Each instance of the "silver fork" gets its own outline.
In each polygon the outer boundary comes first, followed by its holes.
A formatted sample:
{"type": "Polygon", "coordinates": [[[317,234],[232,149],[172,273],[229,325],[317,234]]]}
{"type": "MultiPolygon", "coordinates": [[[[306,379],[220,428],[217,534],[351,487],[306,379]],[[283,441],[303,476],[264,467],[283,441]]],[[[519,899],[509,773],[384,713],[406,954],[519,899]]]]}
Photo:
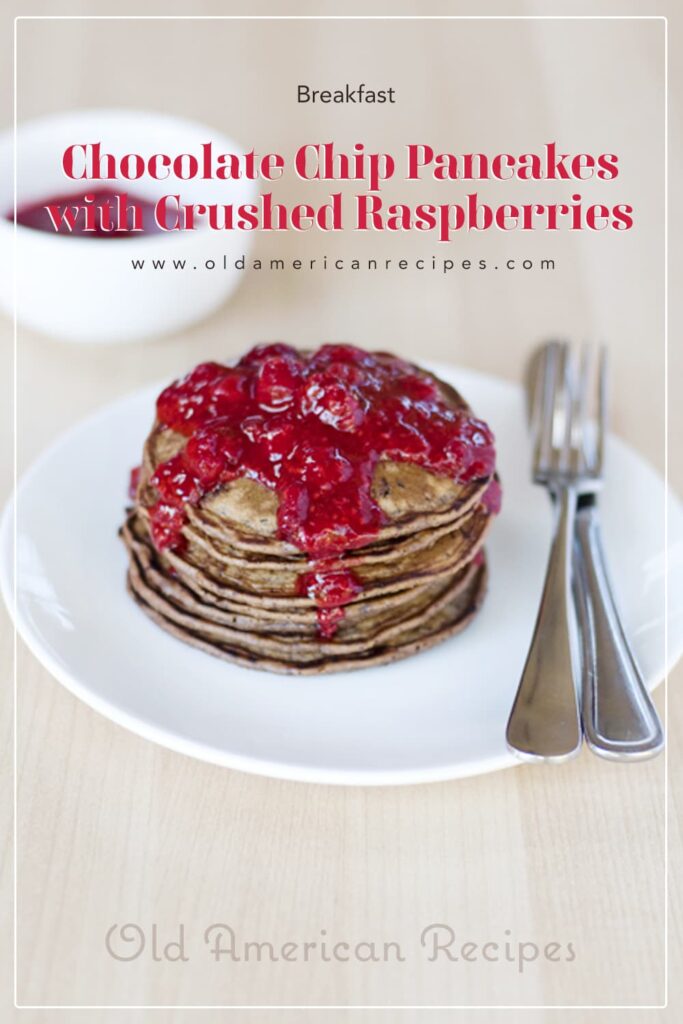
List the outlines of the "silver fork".
{"type": "Polygon", "coordinates": [[[596,356],[594,348],[585,347],[583,353],[581,374],[578,388],[585,474],[582,481],[575,526],[574,593],[581,638],[582,718],[584,734],[589,747],[597,754],[614,760],[638,760],[654,756],[662,750],[664,740],[661,722],[645,686],[619,617],[607,571],[600,530],[597,495],[602,482],[606,423],[606,397],[607,361],[605,348],[596,356]]]}
{"type": "Polygon", "coordinates": [[[571,571],[574,526],[577,498],[586,470],[581,438],[583,412],[578,397],[578,390],[572,386],[573,369],[568,346],[551,342],[545,347],[539,360],[539,378],[532,417],[534,440],[533,479],[551,491],[556,511],[555,528],[541,600],[531,644],[506,731],[507,745],[524,760],[563,761],[577,754],[581,747],[582,731],[579,712],[576,657],[572,634],[573,617],[571,571]]]}

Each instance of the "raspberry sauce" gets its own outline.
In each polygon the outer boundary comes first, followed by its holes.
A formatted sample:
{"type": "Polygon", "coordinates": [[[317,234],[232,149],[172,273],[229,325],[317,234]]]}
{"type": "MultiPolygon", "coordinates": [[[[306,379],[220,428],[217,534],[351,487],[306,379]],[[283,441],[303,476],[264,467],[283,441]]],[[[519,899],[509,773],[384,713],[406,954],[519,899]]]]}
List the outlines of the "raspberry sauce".
{"type": "MultiPolygon", "coordinates": [[[[58,234],[46,207],[51,207],[53,215],[58,223],[60,236],[78,236],[86,238],[116,238],[135,237],[142,234],[156,233],[160,231],[155,219],[155,202],[130,195],[121,196],[110,189],[89,189],[86,193],[53,196],[20,207],[17,211],[17,224],[35,230],[58,234]]],[[[5,217],[9,220],[14,221],[14,214],[11,210],[5,217]]]]}
{"type": "MultiPolygon", "coordinates": [[[[349,345],[325,345],[309,355],[281,343],[254,347],[233,367],[206,362],[164,390],[157,400],[158,423],[188,438],[182,451],[157,467],[151,479],[159,498],[149,510],[152,538],[157,550],[182,548],[186,505],[195,506],[206,493],[238,477],[250,477],[278,493],[278,536],[308,554],[313,569],[300,575],[299,592],[308,595],[317,603],[320,634],[330,638],[343,617],[343,607],[363,589],[359,579],[337,561],[342,553],[372,542],[385,520],[372,495],[373,474],[380,458],[413,463],[463,483],[491,477],[495,464],[494,438],[486,423],[448,405],[431,378],[410,363],[383,352],[370,353],[349,345]]],[[[490,494],[492,509],[499,504],[495,492],[490,494]]]]}

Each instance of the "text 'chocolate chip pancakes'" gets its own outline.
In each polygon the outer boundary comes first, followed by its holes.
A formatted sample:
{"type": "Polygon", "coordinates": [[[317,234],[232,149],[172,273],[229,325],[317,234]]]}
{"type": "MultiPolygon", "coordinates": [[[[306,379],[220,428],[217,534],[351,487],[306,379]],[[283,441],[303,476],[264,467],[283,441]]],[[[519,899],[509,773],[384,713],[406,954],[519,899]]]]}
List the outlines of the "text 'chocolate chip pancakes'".
{"type": "Polygon", "coordinates": [[[381,664],[423,650],[465,627],[480,606],[487,583],[482,542],[500,504],[492,433],[454,389],[418,367],[384,352],[371,353],[349,345],[327,345],[308,353],[280,343],[255,347],[234,366],[204,363],[164,390],[157,400],[155,422],[144,446],[142,465],[132,473],[131,493],[134,503],[121,532],[129,553],[128,587],[138,604],[164,629],[211,654],[245,665],[286,673],[318,673],[381,664]]]}

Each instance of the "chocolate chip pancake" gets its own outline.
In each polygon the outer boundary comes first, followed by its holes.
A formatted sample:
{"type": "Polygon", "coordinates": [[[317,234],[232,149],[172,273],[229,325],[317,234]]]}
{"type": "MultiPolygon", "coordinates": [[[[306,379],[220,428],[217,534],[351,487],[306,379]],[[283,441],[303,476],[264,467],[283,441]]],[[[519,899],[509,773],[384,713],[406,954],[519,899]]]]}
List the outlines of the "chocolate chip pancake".
{"type": "Polygon", "coordinates": [[[288,673],[324,672],[384,663],[428,647],[465,626],[480,605],[487,581],[482,543],[500,504],[492,434],[454,389],[414,365],[384,353],[370,353],[348,345],[326,345],[311,354],[279,344],[253,348],[234,366],[203,364],[162,392],[132,491],[134,502],[121,533],[129,553],[128,589],[146,613],[169,632],[213,654],[242,664],[288,673]]]}

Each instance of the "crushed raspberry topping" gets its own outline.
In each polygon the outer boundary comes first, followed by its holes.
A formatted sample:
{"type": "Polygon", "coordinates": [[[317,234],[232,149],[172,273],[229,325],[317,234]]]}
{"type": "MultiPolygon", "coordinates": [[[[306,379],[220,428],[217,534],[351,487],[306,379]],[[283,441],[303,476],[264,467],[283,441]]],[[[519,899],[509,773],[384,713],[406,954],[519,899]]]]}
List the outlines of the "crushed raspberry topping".
{"type": "MultiPolygon", "coordinates": [[[[343,616],[343,607],[363,589],[357,577],[334,561],[345,551],[365,545],[374,538],[385,520],[372,495],[373,474],[380,458],[413,463],[464,483],[492,476],[495,465],[493,434],[485,423],[448,405],[433,380],[413,365],[386,353],[370,353],[350,345],[327,344],[309,355],[284,344],[257,345],[234,366],[205,362],[164,390],[156,401],[158,422],[188,438],[181,452],[159,466],[151,479],[159,498],[149,511],[153,541],[158,549],[182,547],[186,505],[197,505],[203,495],[238,477],[251,477],[278,493],[278,535],[309,555],[314,571],[302,574],[298,589],[317,603],[320,635],[332,637],[343,616]]],[[[486,500],[493,512],[499,509],[499,494],[490,490],[486,500]]]]}
{"type": "Polygon", "coordinates": [[[502,488],[498,478],[493,478],[481,498],[481,502],[486,508],[490,514],[496,515],[500,512],[502,505],[502,488]]]}
{"type": "Polygon", "coordinates": [[[141,472],[141,466],[136,466],[131,469],[129,477],[128,495],[131,500],[135,500],[139,483],[141,472]]]}
{"type": "Polygon", "coordinates": [[[320,634],[325,638],[333,636],[344,615],[343,606],[363,591],[362,584],[356,575],[350,570],[338,567],[332,562],[329,567],[321,560],[314,571],[301,574],[298,583],[299,593],[310,597],[315,601],[318,611],[318,625],[320,634]]]}

